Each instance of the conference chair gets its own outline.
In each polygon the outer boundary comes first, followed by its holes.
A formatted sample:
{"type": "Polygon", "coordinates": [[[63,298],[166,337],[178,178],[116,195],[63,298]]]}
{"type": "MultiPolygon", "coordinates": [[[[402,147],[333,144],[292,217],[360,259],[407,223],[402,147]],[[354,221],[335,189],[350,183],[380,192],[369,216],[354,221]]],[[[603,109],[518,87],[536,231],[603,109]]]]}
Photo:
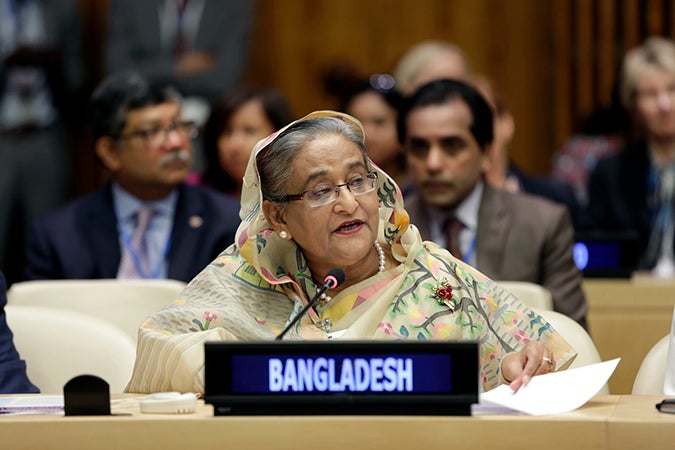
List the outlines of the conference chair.
{"type": "Polygon", "coordinates": [[[12,284],[7,293],[9,305],[42,306],[77,311],[106,321],[120,328],[136,342],[139,325],[149,316],[175,300],[186,284],[181,281],[165,279],[137,280],[96,279],[92,280],[40,280],[20,282],[12,284]]]}
{"type": "Polygon", "coordinates": [[[670,335],[666,335],[655,344],[646,355],[643,360],[635,378],[632,390],[632,394],[637,395],[663,395],[664,382],[667,360],[670,335]]]}
{"type": "Polygon", "coordinates": [[[515,296],[522,302],[531,307],[548,310],[553,310],[553,303],[551,293],[546,289],[540,285],[531,282],[515,281],[495,281],[507,291],[511,293],[515,296]]]}
{"type": "Polygon", "coordinates": [[[22,359],[26,361],[28,378],[45,394],[61,394],[66,383],[75,376],[87,374],[97,376],[109,383],[111,393],[122,392],[131,376],[135,357],[135,343],[128,335],[113,325],[98,318],[73,311],[36,306],[7,305],[5,309],[8,324],[14,335],[14,343],[22,359]]]}
{"type": "MultiPolygon", "coordinates": [[[[596,347],[591,337],[581,325],[571,318],[561,313],[551,310],[542,309],[534,307],[532,309],[543,317],[574,349],[577,353],[577,357],[570,366],[570,368],[580,367],[601,362],[602,360],[596,347]]],[[[598,394],[609,394],[609,386],[605,384],[598,394]]]]}

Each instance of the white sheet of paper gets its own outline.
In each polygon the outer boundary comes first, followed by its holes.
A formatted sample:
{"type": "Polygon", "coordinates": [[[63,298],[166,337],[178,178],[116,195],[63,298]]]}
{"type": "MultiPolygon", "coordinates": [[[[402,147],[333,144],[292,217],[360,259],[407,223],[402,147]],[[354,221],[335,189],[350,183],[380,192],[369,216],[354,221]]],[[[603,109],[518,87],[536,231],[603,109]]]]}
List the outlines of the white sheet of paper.
{"type": "Polygon", "coordinates": [[[41,396],[9,397],[4,397],[0,398],[0,413],[5,414],[40,414],[63,413],[64,409],[64,400],[63,395],[43,395],[41,396]]]}
{"type": "Polygon", "coordinates": [[[471,405],[471,416],[482,415],[523,415],[523,413],[514,409],[492,403],[482,398],[481,396],[478,403],[471,405]]]}
{"type": "Polygon", "coordinates": [[[597,394],[613,373],[621,358],[617,358],[612,360],[568,370],[532,377],[528,384],[522,387],[515,394],[508,385],[503,385],[485,393],[480,394],[480,403],[493,404],[532,415],[539,415],[558,414],[571,411],[582,406],[592,397],[597,394]]]}

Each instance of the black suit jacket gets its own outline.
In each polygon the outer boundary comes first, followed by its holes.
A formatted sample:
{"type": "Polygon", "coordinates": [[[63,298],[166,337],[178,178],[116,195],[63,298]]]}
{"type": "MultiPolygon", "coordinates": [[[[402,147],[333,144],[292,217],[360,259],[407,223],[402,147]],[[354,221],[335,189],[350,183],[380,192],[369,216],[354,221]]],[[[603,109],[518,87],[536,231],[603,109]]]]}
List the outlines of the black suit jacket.
{"type": "Polygon", "coordinates": [[[106,40],[106,49],[105,60],[108,71],[134,70],[148,77],[163,80],[175,86],[185,95],[213,98],[235,86],[241,76],[248,53],[250,29],[254,15],[255,4],[250,0],[205,0],[193,46],[196,51],[207,51],[213,54],[215,60],[212,69],[190,76],[179,76],[174,72],[175,61],[171,46],[162,45],[159,11],[167,3],[163,0],[112,0],[110,4],[108,32],[106,40]]]}
{"type": "Polygon", "coordinates": [[[599,161],[589,177],[589,211],[595,229],[610,231],[635,232],[639,237],[640,243],[639,247],[643,249],[647,247],[651,226],[651,214],[647,199],[648,195],[647,188],[650,169],[650,164],[647,146],[644,142],[626,148],[619,153],[599,161]]]}
{"type": "Polygon", "coordinates": [[[35,393],[39,392],[38,388],[31,383],[26,374],[26,365],[17,352],[13,342],[13,336],[8,326],[4,308],[7,303],[6,290],[6,286],[4,275],[0,271],[0,394],[35,393]]]}
{"type": "MultiPolygon", "coordinates": [[[[106,187],[36,219],[31,228],[27,258],[26,279],[82,279],[115,278],[121,257],[111,186],[106,187]]],[[[239,203],[219,193],[203,187],[182,185],[178,189],[178,196],[172,230],[172,243],[168,255],[168,278],[189,281],[216,257],[221,251],[234,242],[235,233],[240,221],[238,215],[239,203]]]]}
{"type": "Polygon", "coordinates": [[[522,188],[523,192],[534,195],[546,198],[552,201],[566,206],[570,215],[575,229],[584,229],[590,227],[590,220],[584,208],[579,204],[572,185],[564,181],[546,177],[534,177],[523,172],[516,166],[512,164],[509,167],[509,173],[516,176],[522,188]]]}

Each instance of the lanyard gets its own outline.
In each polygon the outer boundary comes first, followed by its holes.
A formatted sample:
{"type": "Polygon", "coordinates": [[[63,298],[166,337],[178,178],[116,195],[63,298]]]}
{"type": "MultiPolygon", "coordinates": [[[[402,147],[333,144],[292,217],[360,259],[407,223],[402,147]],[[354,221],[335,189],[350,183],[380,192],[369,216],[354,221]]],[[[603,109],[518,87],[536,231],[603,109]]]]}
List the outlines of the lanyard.
{"type": "Polygon", "coordinates": [[[163,251],[161,258],[155,268],[150,273],[146,273],[141,264],[140,257],[134,247],[133,248],[131,237],[122,226],[121,222],[118,222],[118,228],[120,231],[125,248],[130,252],[133,261],[138,273],[140,274],[142,278],[149,278],[156,279],[160,278],[160,273],[163,267],[164,262],[166,259],[171,246],[172,237],[170,232],[163,251]]]}
{"type": "Polygon", "coordinates": [[[462,260],[468,264],[472,264],[471,262],[471,258],[472,258],[476,248],[477,236],[477,234],[474,234],[474,236],[467,251],[463,255],[463,256],[462,260]]]}

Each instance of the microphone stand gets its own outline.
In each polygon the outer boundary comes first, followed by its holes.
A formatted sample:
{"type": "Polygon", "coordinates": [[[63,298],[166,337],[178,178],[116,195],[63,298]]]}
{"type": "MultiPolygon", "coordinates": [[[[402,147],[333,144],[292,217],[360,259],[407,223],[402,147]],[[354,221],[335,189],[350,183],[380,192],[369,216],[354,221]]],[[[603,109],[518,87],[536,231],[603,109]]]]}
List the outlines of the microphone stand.
{"type": "Polygon", "coordinates": [[[302,317],[307,313],[307,311],[317,303],[321,295],[327,290],[333,287],[334,283],[333,279],[329,279],[317,292],[313,298],[303,308],[274,340],[280,341],[283,337],[298,321],[302,317]]]}

